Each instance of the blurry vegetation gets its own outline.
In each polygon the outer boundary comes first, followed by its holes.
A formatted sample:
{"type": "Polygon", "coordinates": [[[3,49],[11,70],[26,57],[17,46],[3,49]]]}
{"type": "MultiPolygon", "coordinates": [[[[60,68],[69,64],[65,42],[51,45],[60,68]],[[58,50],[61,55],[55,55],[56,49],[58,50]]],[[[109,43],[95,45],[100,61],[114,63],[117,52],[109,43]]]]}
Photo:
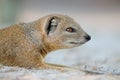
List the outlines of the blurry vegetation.
{"type": "Polygon", "coordinates": [[[3,25],[5,25],[13,23],[16,21],[16,17],[18,13],[19,9],[18,10],[19,6],[19,4],[23,1],[21,0],[0,0],[0,26],[3,25]]]}

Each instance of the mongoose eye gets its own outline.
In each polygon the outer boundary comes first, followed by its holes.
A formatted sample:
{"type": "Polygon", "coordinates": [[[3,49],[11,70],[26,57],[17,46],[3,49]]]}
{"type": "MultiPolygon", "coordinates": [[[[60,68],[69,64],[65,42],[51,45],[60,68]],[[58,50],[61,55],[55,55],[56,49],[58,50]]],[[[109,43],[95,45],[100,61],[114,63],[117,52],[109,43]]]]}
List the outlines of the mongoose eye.
{"type": "Polygon", "coordinates": [[[71,27],[68,27],[66,30],[66,31],[71,33],[77,31],[71,27]]]}

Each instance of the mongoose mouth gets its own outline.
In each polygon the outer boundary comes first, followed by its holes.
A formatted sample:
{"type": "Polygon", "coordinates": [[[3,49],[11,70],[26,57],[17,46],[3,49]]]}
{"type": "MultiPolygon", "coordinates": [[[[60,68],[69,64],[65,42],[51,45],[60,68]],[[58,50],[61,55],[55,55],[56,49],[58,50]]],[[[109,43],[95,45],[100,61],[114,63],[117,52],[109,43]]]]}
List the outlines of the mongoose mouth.
{"type": "Polygon", "coordinates": [[[71,44],[81,44],[78,42],[68,42],[71,44]]]}
{"type": "Polygon", "coordinates": [[[68,42],[71,44],[76,44],[74,45],[83,44],[86,42],[68,42]]]}

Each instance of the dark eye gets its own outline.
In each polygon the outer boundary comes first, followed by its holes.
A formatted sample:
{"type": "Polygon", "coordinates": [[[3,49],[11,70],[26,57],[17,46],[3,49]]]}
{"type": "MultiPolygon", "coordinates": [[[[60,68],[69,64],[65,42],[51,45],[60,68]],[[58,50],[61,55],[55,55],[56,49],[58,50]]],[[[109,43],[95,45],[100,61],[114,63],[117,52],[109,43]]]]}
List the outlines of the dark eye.
{"type": "Polygon", "coordinates": [[[68,32],[76,32],[74,31],[76,30],[71,27],[70,27],[65,30],[68,32]]]}

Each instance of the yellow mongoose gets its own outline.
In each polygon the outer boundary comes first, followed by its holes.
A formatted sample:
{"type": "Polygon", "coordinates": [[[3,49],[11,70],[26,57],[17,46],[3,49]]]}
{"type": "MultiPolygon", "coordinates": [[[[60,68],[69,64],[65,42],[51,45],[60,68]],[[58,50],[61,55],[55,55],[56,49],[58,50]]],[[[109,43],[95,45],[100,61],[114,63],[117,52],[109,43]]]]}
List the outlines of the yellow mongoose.
{"type": "Polygon", "coordinates": [[[0,64],[6,65],[9,66],[18,66],[28,68],[41,68],[39,67],[46,68],[56,68],[60,66],[50,65],[45,63],[44,60],[45,57],[49,52],[54,51],[60,49],[70,48],[79,46],[84,43],[90,40],[90,36],[81,29],[80,25],[71,18],[67,16],[63,15],[56,14],[52,15],[45,16],[33,22],[27,23],[22,23],[13,25],[7,28],[1,29],[0,30],[0,64]]]}

